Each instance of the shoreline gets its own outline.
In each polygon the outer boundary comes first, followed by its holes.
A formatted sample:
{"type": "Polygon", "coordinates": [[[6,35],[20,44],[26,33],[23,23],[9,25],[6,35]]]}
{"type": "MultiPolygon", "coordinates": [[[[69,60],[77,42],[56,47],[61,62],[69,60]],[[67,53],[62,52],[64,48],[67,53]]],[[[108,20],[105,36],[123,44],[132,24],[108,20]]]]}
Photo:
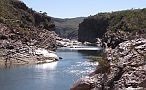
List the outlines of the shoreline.
{"type": "Polygon", "coordinates": [[[33,48],[28,51],[23,53],[21,52],[11,51],[7,51],[7,53],[2,52],[1,54],[2,56],[0,58],[0,68],[1,66],[14,65],[29,65],[36,64],[49,63],[54,62],[59,60],[59,58],[55,52],[45,49],[41,48],[38,48],[36,49],[33,48]],[[8,53],[10,54],[7,54],[8,53]],[[3,55],[4,54],[6,55],[3,55]]]}
{"type": "Polygon", "coordinates": [[[10,63],[11,62],[5,63],[5,61],[1,59],[0,62],[0,68],[11,68],[15,67],[19,66],[17,67],[22,66],[27,66],[36,65],[50,63],[57,62],[59,60],[48,60],[38,61],[34,61],[27,63],[14,62],[10,63]]]}

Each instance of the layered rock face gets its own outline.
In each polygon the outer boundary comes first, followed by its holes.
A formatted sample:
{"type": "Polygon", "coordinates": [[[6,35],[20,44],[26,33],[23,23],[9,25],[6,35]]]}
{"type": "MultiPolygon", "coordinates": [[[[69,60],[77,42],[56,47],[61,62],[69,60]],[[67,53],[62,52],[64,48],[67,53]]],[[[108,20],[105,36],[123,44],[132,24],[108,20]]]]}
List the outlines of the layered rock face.
{"type": "Polygon", "coordinates": [[[145,90],[146,88],[146,39],[142,38],[138,39],[130,40],[119,44],[115,49],[108,48],[105,50],[106,54],[106,59],[109,63],[110,64],[108,72],[104,72],[103,74],[102,70],[100,73],[100,66],[101,65],[97,66],[97,70],[95,71],[93,75],[86,78],[83,78],[79,80],[75,83],[71,89],[72,90],[132,90],[130,89],[139,90],[145,90]]]}

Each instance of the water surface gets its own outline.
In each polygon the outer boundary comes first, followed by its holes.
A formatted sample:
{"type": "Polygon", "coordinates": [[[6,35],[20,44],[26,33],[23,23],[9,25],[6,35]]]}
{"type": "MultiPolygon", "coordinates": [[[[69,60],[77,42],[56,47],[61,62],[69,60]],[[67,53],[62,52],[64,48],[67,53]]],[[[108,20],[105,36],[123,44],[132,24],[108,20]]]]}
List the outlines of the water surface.
{"type": "Polygon", "coordinates": [[[27,66],[23,66],[12,68],[6,68],[0,69],[0,90],[69,90],[69,89],[73,83],[73,82],[82,77],[87,75],[95,69],[95,64],[90,62],[88,62],[88,60],[87,56],[98,55],[96,54],[100,52],[99,51],[95,51],[85,50],[87,51],[81,50],[83,51],[71,50],[67,49],[63,48],[65,49],[58,49],[57,52],[58,55],[63,58],[63,59],[57,62],[50,63],[37,65],[27,66]]]}

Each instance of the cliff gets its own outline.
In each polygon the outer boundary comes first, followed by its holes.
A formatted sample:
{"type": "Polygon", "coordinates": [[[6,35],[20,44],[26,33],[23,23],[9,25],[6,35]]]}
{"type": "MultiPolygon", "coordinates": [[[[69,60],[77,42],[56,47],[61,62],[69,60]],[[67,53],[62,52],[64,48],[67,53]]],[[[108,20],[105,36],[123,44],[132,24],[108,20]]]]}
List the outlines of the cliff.
{"type": "MultiPolygon", "coordinates": [[[[140,9],[120,11],[109,13],[100,13],[94,16],[90,16],[83,21],[79,26],[79,31],[78,38],[79,38],[78,40],[82,42],[87,41],[95,43],[97,41],[96,38],[100,38],[101,39],[109,45],[107,46],[112,46],[113,48],[117,45],[122,42],[131,38],[134,38],[131,36],[141,36],[141,34],[146,34],[145,33],[146,31],[145,27],[146,28],[146,9],[144,8],[145,9],[140,9]],[[114,44],[115,46],[113,46],[114,44]]],[[[143,35],[144,36],[146,35],[143,35]]]]}

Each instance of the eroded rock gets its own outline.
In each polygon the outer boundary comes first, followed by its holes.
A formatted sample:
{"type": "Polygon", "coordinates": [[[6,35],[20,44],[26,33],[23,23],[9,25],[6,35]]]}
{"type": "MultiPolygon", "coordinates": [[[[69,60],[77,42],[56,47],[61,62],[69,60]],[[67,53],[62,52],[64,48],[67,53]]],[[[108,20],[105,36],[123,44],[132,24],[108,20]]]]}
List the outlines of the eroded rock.
{"type": "MultiPolygon", "coordinates": [[[[110,48],[106,48],[105,50],[106,56],[106,60],[109,61],[110,66],[109,71],[111,72],[106,72],[102,74],[101,72],[96,73],[88,78],[95,78],[92,80],[88,79],[88,84],[81,84],[87,82],[83,80],[82,82],[75,83],[75,85],[73,89],[70,90],[82,90],[84,89],[80,89],[81,87],[88,86],[88,88],[87,90],[127,90],[131,89],[138,90],[145,90],[146,88],[146,39],[142,38],[138,38],[140,39],[129,40],[119,44],[115,49],[110,48]],[[93,81],[94,83],[94,87],[91,87],[89,88],[92,84],[93,81]],[[79,89],[75,89],[79,87],[80,87],[79,89]]],[[[101,68],[100,70],[102,70],[101,68]]]]}

